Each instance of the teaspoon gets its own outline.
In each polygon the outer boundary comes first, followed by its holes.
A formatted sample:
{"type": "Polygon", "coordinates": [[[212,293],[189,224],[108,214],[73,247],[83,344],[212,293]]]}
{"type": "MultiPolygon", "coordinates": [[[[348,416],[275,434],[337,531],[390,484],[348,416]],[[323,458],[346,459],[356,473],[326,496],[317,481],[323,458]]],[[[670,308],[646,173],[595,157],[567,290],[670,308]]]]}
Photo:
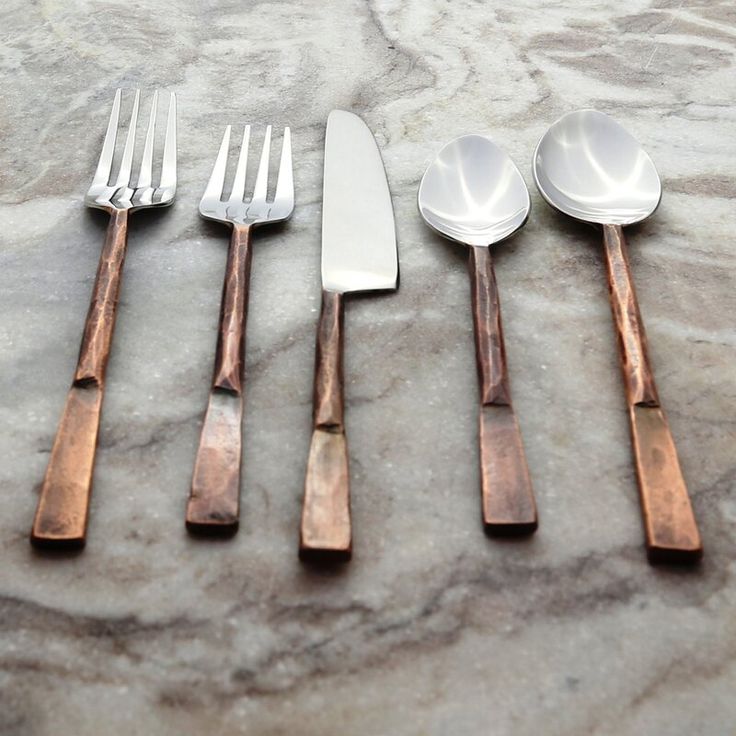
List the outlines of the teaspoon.
{"type": "Polygon", "coordinates": [[[484,528],[488,533],[496,535],[515,535],[532,533],[537,527],[537,511],[518,423],[512,406],[497,287],[489,246],[509,237],[525,224],[530,210],[529,193],[517,167],[505,153],[487,137],[480,135],[466,135],[451,141],[439,153],[422,178],[418,195],[419,210],[426,223],[441,235],[469,247],[469,264],[477,364],[481,395],[480,436],[481,491],[484,528]]]}
{"type": "Polygon", "coordinates": [[[695,561],[702,555],[701,540],[669,427],[658,396],[647,350],[647,341],[632,281],[623,227],[643,220],[654,212],[661,200],[661,183],[652,161],[636,140],[612,118],[594,110],[581,110],[565,115],[552,125],[539,142],[533,157],[533,176],[542,197],[554,208],[576,219],[602,226],[611,305],[617,332],[645,530],[647,551],[650,561],[695,561]]]}

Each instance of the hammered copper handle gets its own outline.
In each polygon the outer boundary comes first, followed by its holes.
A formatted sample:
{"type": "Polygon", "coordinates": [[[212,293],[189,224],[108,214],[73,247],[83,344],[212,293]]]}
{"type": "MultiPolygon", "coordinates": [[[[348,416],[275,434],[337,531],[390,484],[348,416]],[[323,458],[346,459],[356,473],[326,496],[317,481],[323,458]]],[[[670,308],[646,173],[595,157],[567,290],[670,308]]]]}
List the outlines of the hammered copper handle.
{"type": "Polygon", "coordinates": [[[313,431],[308,460],[300,532],[300,558],[305,559],[344,561],[350,559],[352,550],[349,487],[348,455],[344,424],[343,374],[343,294],[323,291],[317,338],[313,417],[313,431]]]}
{"type": "Polygon", "coordinates": [[[691,562],[702,556],[702,544],[670,429],[660,404],[647,351],[647,341],[632,280],[623,229],[616,225],[603,225],[604,243],[611,305],[619,343],[622,371],[627,399],[648,556],[651,561],[691,562]]]}
{"type": "Polygon", "coordinates": [[[111,215],[101,255],[74,378],[58,428],[41,490],[31,533],[31,541],[34,546],[78,548],[85,544],[96,449],[104,389],[104,381],[113,332],[127,241],[128,211],[114,210],[111,215]]]}
{"type": "Polygon", "coordinates": [[[241,469],[245,338],[251,258],[250,227],[235,224],[232,231],[223,289],[213,383],[200,437],[186,513],[186,527],[191,533],[208,534],[234,534],[238,529],[241,469]]]}
{"type": "Polygon", "coordinates": [[[490,249],[483,246],[471,246],[469,260],[477,365],[481,397],[480,425],[479,429],[482,509],[485,530],[492,535],[522,535],[534,532],[538,526],[536,506],[518,422],[512,407],[498,293],[490,249]]]}

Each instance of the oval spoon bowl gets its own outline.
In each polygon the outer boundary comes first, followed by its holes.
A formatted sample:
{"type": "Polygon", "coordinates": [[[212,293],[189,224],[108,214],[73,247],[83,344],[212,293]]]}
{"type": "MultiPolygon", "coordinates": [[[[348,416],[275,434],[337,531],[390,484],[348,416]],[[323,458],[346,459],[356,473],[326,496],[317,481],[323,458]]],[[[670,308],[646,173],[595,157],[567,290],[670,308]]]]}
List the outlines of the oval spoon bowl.
{"type": "Polygon", "coordinates": [[[469,134],[458,138],[445,145],[425,172],[419,187],[418,204],[421,215],[430,227],[447,238],[468,245],[491,245],[507,238],[524,225],[529,215],[531,198],[520,172],[509,156],[488,137],[477,134],[469,134]]]}
{"type": "Polygon", "coordinates": [[[578,220],[600,224],[629,225],[645,219],[655,211],[661,199],[661,183],[653,162],[635,138],[611,117],[595,110],[585,109],[566,114],[554,123],[540,140],[534,154],[532,168],[536,185],[544,199],[554,208],[578,220]]]}

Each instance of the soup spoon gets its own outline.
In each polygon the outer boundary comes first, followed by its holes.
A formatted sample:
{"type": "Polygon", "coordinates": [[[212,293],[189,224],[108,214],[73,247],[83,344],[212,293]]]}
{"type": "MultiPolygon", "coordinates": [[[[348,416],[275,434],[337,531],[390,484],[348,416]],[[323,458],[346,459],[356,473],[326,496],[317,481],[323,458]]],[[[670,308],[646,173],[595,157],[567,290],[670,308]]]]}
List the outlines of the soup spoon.
{"type": "Polygon", "coordinates": [[[466,135],[451,141],[439,153],[422,178],[418,195],[419,211],[427,224],[444,237],[468,246],[477,365],[481,395],[480,436],[481,491],[484,528],[490,534],[501,535],[529,534],[537,528],[537,511],[517,420],[512,406],[497,287],[489,246],[508,238],[526,223],[530,208],[529,192],[517,168],[508,156],[486,136],[466,135]]]}
{"type": "Polygon", "coordinates": [[[702,555],[701,540],[669,427],[658,396],[647,350],[647,341],[632,281],[623,227],[644,220],[656,210],[661,198],[661,183],[652,161],[636,140],[612,118],[594,110],[581,110],[565,115],[553,124],[540,140],[533,157],[533,176],[541,195],[552,207],[576,219],[602,226],[611,305],[618,338],[645,531],[648,556],[651,561],[695,561],[702,555]]]}

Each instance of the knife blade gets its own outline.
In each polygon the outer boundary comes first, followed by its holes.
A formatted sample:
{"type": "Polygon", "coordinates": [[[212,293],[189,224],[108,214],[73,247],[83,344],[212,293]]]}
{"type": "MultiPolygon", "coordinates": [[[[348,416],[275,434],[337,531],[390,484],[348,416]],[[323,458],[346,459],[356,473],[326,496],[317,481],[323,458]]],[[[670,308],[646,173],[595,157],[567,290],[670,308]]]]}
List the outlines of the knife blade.
{"type": "Polygon", "coordinates": [[[344,293],[349,292],[396,289],[398,276],[398,259],[393,212],[390,193],[382,159],[376,142],[370,130],[360,117],[350,112],[335,109],[328,117],[325,147],[322,228],[322,280],[324,289],[344,293]]]}
{"type": "Polygon", "coordinates": [[[328,117],[325,146],[322,235],[322,306],[318,326],[314,391],[313,430],[307,466],[300,532],[299,556],[304,560],[348,561],[352,553],[348,457],[344,423],[343,373],[343,344],[344,294],[353,292],[395,290],[398,284],[398,256],[391,197],[381,156],[371,131],[358,116],[345,111],[335,110],[328,117]]]}

